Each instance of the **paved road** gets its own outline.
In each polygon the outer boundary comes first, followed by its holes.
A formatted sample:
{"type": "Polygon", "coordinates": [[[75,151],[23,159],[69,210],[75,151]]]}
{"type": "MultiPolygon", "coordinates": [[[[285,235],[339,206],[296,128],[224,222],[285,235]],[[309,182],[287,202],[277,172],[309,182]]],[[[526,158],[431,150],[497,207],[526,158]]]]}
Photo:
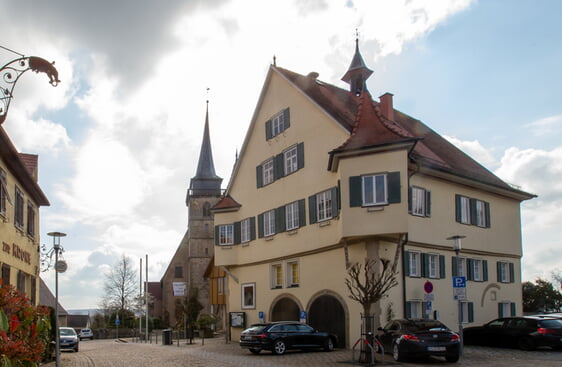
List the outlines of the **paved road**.
{"type": "MultiPolygon", "coordinates": [[[[149,344],[106,340],[81,341],[79,353],[61,352],[61,367],[174,367],[178,366],[201,367],[219,366],[230,367],[245,367],[264,366],[271,367],[352,366],[361,365],[351,362],[351,350],[337,350],[333,352],[289,352],[282,356],[273,355],[268,351],[256,356],[241,348],[235,343],[226,344],[223,338],[206,339],[204,345],[197,339],[195,344],[189,345],[182,342],[173,345],[149,344]]],[[[542,350],[527,352],[517,350],[467,346],[464,357],[456,364],[450,364],[439,358],[432,358],[428,360],[408,363],[396,363],[390,355],[386,355],[383,363],[377,363],[378,366],[401,366],[422,367],[435,366],[482,367],[486,366],[501,367],[562,367],[562,351],[542,350]]],[[[49,363],[44,367],[54,367],[55,363],[49,363]]]]}

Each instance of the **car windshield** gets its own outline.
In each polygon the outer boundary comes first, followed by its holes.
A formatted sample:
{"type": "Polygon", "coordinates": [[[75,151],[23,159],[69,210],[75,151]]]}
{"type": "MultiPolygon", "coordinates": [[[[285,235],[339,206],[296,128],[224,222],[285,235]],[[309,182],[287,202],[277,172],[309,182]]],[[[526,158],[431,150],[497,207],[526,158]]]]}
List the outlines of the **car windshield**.
{"type": "Polygon", "coordinates": [[[562,321],[560,320],[554,320],[556,319],[548,320],[544,319],[539,321],[539,325],[542,327],[547,328],[562,328],[562,321]]]}
{"type": "Polygon", "coordinates": [[[68,336],[72,336],[76,335],[75,331],[72,329],[60,329],[60,335],[68,336]]]}
{"type": "Polygon", "coordinates": [[[444,330],[448,330],[448,329],[445,325],[438,321],[430,320],[426,320],[422,321],[411,321],[406,324],[406,328],[411,331],[427,331],[444,330]]]}

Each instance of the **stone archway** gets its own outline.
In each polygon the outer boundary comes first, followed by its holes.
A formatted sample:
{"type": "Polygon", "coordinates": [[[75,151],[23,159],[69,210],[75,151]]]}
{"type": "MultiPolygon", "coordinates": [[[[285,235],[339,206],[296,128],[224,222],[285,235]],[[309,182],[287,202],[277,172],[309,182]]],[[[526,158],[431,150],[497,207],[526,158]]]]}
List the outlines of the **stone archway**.
{"type": "Polygon", "coordinates": [[[308,315],[308,321],[309,325],[319,330],[333,333],[337,335],[338,339],[338,346],[341,348],[345,348],[347,344],[347,340],[346,336],[347,332],[347,314],[343,304],[338,297],[328,293],[320,295],[313,300],[310,305],[308,315]]]}
{"type": "Polygon", "coordinates": [[[277,299],[273,304],[270,315],[271,315],[271,321],[299,321],[300,311],[300,307],[298,303],[290,297],[286,296],[277,299]]]}

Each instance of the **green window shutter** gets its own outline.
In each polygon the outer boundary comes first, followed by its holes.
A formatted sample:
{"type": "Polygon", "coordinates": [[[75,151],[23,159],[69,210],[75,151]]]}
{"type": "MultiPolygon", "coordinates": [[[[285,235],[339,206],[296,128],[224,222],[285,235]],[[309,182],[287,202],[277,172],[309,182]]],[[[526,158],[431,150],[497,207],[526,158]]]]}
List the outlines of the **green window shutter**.
{"type": "Polygon", "coordinates": [[[429,258],[428,254],[424,253],[422,253],[421,256],[421,268],[422,266],[421,272],[421,276],[425,278],[429,277],[429,258]]]}
{"type": "Polygon", "coordinates": [[[431,191],[426,191],[425,194],[425,216],[427,217],[431,217],[431,191]]]}
{"type": "Polygon", "coordinates": [[[332,188],[331,189],[332,211],[332,218],[338,217],[339,213],[339,192],[338,187],[334,187],[332,188]]]}
{"type": "Polygon", "coordinates": [[[439,277],[442,279],[446,278],[445,266],[445,256],[443,255],[439,255],[439,270],[440,272],[439,277]]]}
{"type": "Polygon", "coordinates": [[[497,282],[501,282],[501,266],[500,262],[496,262],[497,268],[497,282]]]}
{"type": "Polygon", "coordinates": [[[516,303],[512,303],[510,304],[511,310],[511,316],[516,316],[516,303]]]}
{"type": "Polygon", "coordinates": [[[401,203],[401,193],[400,176],[400,172],[389,172],[387,175],[388,200],[390,204],[394,203],[401,203]]]}
{"type": "Polygon", "coordinates": [[[263,169],[262,165],[258,165],[256,168],[256,176],[257,188],[259,188],[263,187],[263,169]]]}
{"type": "Polygon", "coordinates": [[[216,226],[215,227],[215,237],[214,239],[215,245],[219,245],[219,236],[220,226],[218,225],[216,226]]]}
{"type": "Polygon", "coordinates": [[[285,206],[281,206],[275,210],[275,221],[276,233],[280,233],[285,231],[286,229],[286,221],[285,210],[285,206]]]}
{"type": "Polygon", "coordinates": [[[488,281],[488,262],[487,260],[483,260],[482,264],[483,268],[483,281],[488,281]]]}
{"type": "Polygon", "coordinates": [[[470,323],[474,322],[474,306],[473,302],[468,302],[467,307],[468,305],[468,322],[470,323]]]}
{"type": "Polygon", "coordinates": [[[263,225],[264,227],[264,221],[263,214],[259,214],[258,217],[258,236],[259,238],[263,238],[264,236],[264,230],[263,225]]]}
{"type": "Polygon", "coordinates": [[[470,224],[475,225],[476,225],[477,221],[477,220],[476,199],[472,198],[469,199],[470,213],[470,224]]]}
{"type": "Polygon", "coordinates": [[[362,195],[362,180],[361,176],[349,176],[349,191],[350,203],[350,207],[361,207],[363,202],[362,195]]]}
{"type": "Polygon", "coordinates": [[[408,213],[412,214],[412,200],[413,188],[410,186],[408,189],[408,213]]]}
{"type": "Polygon", "coordinates": [[[461,222],[461,214],[462,210],[461,203],[461,195],[456,194],[455,197],[455,214],[456,222],[462,223],[461,222]]]}
{"type": "Polygon", "coordinates": [[[277,180],[283,177],[284,177],[285,172],[284,171],[285,167],[284,166],[284,155],[285,154],[281,153],[274,157],[274,162],[273,160],[274,166],[274,180],[277,180]]]}
{"type": "Polygon", "coordinates": [[[515,272],[514,265],[513,263],[509,263],[509,281],[510,283],[514,283],[515,281],[515,272]]]}
{"type": "Polygon", "coordinates": [[[241,242],[241,222],[237,221],[239,222],[235,222],[233,226],[234,236],[234,244],[240,244],[241,242]]]}
{"type": "Polygon", "coordinates": [[[412,309],[413,305],[412,302],[408,301],[406,303],[406,318],[409,319],[412,317],[412,309]]]}
{"type": "Polygon", "coordinates": [[[300,169],[304,168],[304,143],[299,143],[297,146],[297,168],[300,169]]]}
{"type": "Polygon", "coordinates": [[[272,138],[273,137],[272,122],[271,120],[267,120],[265,124],[265,130],[266,140],[268,140],[272,138]]]}
{"type": "Polygon", "coordinates": [[[305,199],[302,199],[298,201],[299,213],[299,227],[302,227],[306,225],[306,214],[305,199]]]}
{"type": "Polygon", "coordinates": [[[485,206],[486,224],[486,228],[490,228],[491,226],[490,208],[490,204],[487,202],[485,202],[485,206]]]}
{"type": "Polygon", "coordinates": [[[317,221],[317,216],[316,199],[316,195],[311,195],[313,196],[309,196],[308,201],[309,199],[309,220],[310,224],[316,223],[317,221]]]}
{"type": "Polygon", "coordinates": [[[289,128],[290,126],[290,110],[291,109],[287,108],[283,111],[284,119],[284,128],[285,130],[289,128]]]}
{"type": "Polygon", "coordinates": [[[474,269],[473,264],[474,260],[472,259],[467,259],[467,280],[474,280],[474,269]]]}
{"type": "Polygon", "coordinates": [[[250,238],[251,240],[255,240],[256,238],[256,222],[255,217],[251,217],[250,220],[250,238]]]}
{"type": "Polygon", "coordinates": [[[408,251],[404,251],[404,267],[405,275],[408,276],[410,275],[410,263],[409,258],[410,260],[410,254],[408,251]]]}
{"type": "Polygon", "coordinates": [[[498,316],[499,318],[503,318],[504,316],[503,314],[503,310],[502,303],[498,303],[498,316]]]}
{"type": "Polygon", "coordinates": [[[452,275],[453,277],[458,276],[458,258],[455,256],[453,256],[452,259],[452,275]]]}

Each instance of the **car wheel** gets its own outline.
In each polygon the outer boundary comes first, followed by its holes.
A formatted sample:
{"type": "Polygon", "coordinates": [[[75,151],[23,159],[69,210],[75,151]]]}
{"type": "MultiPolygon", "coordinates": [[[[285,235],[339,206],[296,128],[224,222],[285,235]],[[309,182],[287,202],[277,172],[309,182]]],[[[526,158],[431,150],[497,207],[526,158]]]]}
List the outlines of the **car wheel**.
{"type": "Polygon", "coordinates": [[[404,359],[404,352],[403,354],[400,350],[399,344],[398,343],[394,343],[392,349],[392,354],[395,361],[403,361],[404,359]]]}
{"type": "Polygon", "coordinates": [[[459,354],[456,354],[452,355],[446,355],[445,359],[446,359],[447,362],[453,363],[458,361],[460,357],[460,355],[459,354]]]}
{"type": "Polygon", "coordinates": [[[324,351],[329,352],[330,352],[334,350],[334,342],[332,338],[328,338],[325,343],[324,347],[324,351]]]}
{"type": "Polygon", "coordinates": [[[274,342],[273,351],[275,354],[280,355],[284,354],[286,350],[286,346],[285,342],[281,340],[278,340],[274,342]]]}
{"type": "Polygon", "coordinates": [[[523,337],[519,339],[517,343],[519,349],[528,351],[529,350],[533,350],[535,349],[535,345],[533,341],[530,337],[523,337]]]}
{"type": "Polygon", "coordinates": [[[261,349],[254,348],[250,348],[249,351],[252,353],[257,355],[258,354],[261,352],[261,349]]]}

